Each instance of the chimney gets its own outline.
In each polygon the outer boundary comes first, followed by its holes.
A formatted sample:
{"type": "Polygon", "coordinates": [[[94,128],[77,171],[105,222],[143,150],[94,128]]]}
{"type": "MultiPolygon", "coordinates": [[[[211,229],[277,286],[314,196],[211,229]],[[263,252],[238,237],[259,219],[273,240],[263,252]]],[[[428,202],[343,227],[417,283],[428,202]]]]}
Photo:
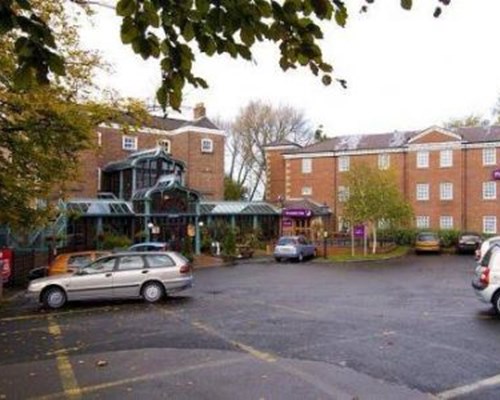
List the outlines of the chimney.
{"type": "Polygon", "coordinates": [[[206,116],[206,110],[204,104],[205,103],[199,103],[197,104],[196,104],[193,111],[195,120],[202,118],[206,116]]]}

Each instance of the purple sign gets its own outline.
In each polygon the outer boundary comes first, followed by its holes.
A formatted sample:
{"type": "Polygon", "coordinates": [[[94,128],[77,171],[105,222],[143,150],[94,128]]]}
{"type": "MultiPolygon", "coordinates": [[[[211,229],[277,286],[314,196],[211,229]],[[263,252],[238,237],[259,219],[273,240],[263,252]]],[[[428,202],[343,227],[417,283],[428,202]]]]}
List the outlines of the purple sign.
{"type": "Polygon", "coordinates": [[[291,227],[293,226],[293,222],[292,220],[288,218],[284,218],[282,221],[282,226],[285,227],[291,227]]]}
{"type": "Polygon", "coordinates": [[[354,227],[354,236],[357,237],[364,237],[365,229],[364,230],[364,225],[358,225],[354,227]]]}
{"type": "Polygon", "coordinates": [[[288,217],[292,217],[307,218],[312,216],[312,212],[310,209],[294,208],[290,208],[288,209],[284,209],[283,211],[283,215],[288,217]]]}
{"type": "Polygon", "coordinates": [[[495,169],[497,170],[494,170],[492,174],[492,178],[495,180],[500,180],[500,169],[495,169]]]}

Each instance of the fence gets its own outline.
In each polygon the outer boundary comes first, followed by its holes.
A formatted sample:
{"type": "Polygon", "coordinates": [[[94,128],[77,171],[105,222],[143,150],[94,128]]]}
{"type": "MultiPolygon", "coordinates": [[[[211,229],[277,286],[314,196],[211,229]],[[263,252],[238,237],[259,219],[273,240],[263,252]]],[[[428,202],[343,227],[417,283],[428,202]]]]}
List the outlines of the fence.
{"type": "Polygon", "coordinates": [[[42,266],[46,266],[50,263],[49,257],[49,253],[47,250],[31,249],[15,249],[13,256],[12,274],[6,286],[14,286],[18,287],[27,285],[29,281],[29,271],[34,268],[42,266]]]}

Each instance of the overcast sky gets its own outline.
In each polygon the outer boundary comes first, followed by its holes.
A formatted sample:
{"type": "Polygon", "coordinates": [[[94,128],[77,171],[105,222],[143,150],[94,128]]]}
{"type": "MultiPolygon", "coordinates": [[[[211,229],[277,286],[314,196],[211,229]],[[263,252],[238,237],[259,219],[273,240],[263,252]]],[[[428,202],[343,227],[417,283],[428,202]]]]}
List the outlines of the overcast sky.
{"type": "MultiPolygon", "coordinates": [[[[420,129],[474,113],[488,117],[500,93],[500,52],[497,47],[500,36],[500,0],[452,0],[439,19],[431,17],[437,0],[417,0],[411,13],[400,9],[399,0],[377,0],[364,15],[358,13],[362,0],[349,1],[351,14],[346,29],[330,25],[326,27],[322,45],[325,59],[334,65],[336,76],[348,80],[348,90],[336,85],[326,87],[307,70],[282,72],[278,65],[278,52],[272,45],[260,45],[254,54],[255,63],[234,60],[226,56],[199,58],[194,71],[205,78],[211,87],[207,90],[187,88],[184,101],[186,117],[191,117],[191,107],[204,101],[209,117],[234,118],[240,109],[253,99],[268,100],[275,104],[287,104],[302,110],[314,126],[323,125],[326,135],[360,134],[420,129]]],[[[119,20],[111,9],[99,8],[94,18],[94,27],[82,27],[82,40],[87,47],[100,50],[105,60],[114,66],[114,74],[98,77],[103,86],[116,89],[123,95],[151,101],[159,83],[159,68],[155,62],[145,62],[129,48],[121,44],[119,37],[119,20]]]]}

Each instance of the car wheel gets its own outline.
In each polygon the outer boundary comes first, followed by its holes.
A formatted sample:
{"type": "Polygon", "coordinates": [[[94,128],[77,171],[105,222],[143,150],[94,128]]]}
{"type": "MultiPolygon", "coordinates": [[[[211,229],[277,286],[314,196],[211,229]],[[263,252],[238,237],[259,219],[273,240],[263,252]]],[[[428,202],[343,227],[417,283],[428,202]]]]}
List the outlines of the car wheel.
{"type": "Polygon", "coordinates": [[[298,257],[298,261],[301,262],[304,260],[304,257],[302,253],[299,253],[298,257]]]}
{"type": "Polygon", "coordinates": [[[498,315],[500,315],[500,291],[497,291],[493,297],[492,302],[495,310],[498,315]]]}
{"type": "Polygon", "coordinates": [[[43,294],[42,299],[43,304],[46,308],[57,309],[63,307],[67,300],[66,294],[61,288],[57,287],[48,288],[43,294]]]}
{"type": "Polygon", "coordinates": [[[156,282],[149,282],[144,285],[142,289],[142,296],[146,302],[153,303],[159,301],[164,295],[164,289],[160,283],[156,282]]]}

